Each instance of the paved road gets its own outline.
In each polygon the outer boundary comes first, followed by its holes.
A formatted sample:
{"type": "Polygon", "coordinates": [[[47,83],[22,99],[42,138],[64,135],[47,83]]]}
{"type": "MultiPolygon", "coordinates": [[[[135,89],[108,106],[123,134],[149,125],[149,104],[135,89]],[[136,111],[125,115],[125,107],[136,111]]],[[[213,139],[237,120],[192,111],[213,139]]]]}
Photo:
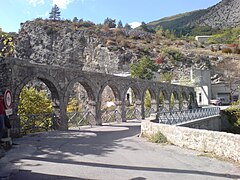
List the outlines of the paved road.
{"type": "Polygon", "coordinates": [[[193,180],[193,179],[208,180],[240,179],[240,167],[233,164],[221,161],[204,156],[198,156],[203,153],[194,151],[183,149],[170,145],[162,145],[150,143],[145,139],[137,137],[140,131],[140,122],[131,123],[115,124],[114,125],[91,128],[87,128],[80,131],[76,130],[65,132],[57,132],[43,133],[27,136],[14,141],[20,145],[14,146],[4,157],[0,159],[0,177],[10,177],[10,179],[19,180],[65,179],[69,180],[78,179],[120,180],[125,180],[129,179],[134,180],[156,179],[193,180]]]}

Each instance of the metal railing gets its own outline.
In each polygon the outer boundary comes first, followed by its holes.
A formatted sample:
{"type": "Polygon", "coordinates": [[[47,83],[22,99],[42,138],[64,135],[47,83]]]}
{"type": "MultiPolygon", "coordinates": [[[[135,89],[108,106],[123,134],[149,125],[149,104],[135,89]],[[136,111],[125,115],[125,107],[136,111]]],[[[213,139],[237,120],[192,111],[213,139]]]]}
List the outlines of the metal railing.
{"type": "Polygon", "coordinates": [[[22,114],[18,115],[20,119],[21,133],[24,134],[34,133],[36,132],[49,131],[54,129],[58,129],[56,128],[59,127],[59,119],[56,115],[55,113],[43,113],[39,114],[22,114]]]}
{"type": "Polygon", "coordinates": [[[188,110],[176,111],[171,111],[167,112],[167,111],[158,112],[157,115],[157,119],[159,123],[168,124],[172,125],[173,124],[178,124],[194,120],[208,117],[216,115],[220,115],[220,108],[218,107],[214,107],[212,108],[201,108],[188,110]]]}
{"type": "Polygon", "coordinates": [[[145,118],[150,117],[150,115],[154,112],[156,111],[152,108],[145,108],[145,118]]]}
{"type": "Polygon", "coordinates": [[[130,120],[133,119],[141,119],[141,114],[140,110],[135,107],[136,106],[130,106],[132,107],[127,107],[126,110],[126,119],[130,120]]]}
{"type": "Polygon", "coordinates": [[[121,120],[121,113],[116,109],[112,110],[103,110],[101,113],[101,119],[103,123],[116,122],[120,122],[121,120]]]}
{"type": "Polygon", "coordinates": [[[78,127],[80,130],[80,126],[85,126],[90,125],[91,127],[96,124],[95,116],[91,111],[87,110],[83,112],[68,112],[67,115],[69,119],[68,118],[68,123],[69,127],[78,127]]]}

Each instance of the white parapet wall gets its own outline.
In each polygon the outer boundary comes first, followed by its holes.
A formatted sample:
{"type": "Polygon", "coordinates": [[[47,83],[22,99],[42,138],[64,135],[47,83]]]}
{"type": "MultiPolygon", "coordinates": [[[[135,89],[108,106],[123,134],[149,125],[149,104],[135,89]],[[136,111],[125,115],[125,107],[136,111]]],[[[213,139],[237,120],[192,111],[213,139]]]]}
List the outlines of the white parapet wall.
{"type": "Polygon", "coordinates": [[[145,136],[149,136],[153,135],[159,131],[172,143],[177,146],[184,147],[195,150],[205,152],[212,153],[218,156],[228,158],[237,162],[240,162],[240,135],[222,132],[198,129],[194,129],[186,127],[182,127],[173,125],[168,125],[152,122],[149,120],[144,120],[141,124],[141,135],[145,136]]]}

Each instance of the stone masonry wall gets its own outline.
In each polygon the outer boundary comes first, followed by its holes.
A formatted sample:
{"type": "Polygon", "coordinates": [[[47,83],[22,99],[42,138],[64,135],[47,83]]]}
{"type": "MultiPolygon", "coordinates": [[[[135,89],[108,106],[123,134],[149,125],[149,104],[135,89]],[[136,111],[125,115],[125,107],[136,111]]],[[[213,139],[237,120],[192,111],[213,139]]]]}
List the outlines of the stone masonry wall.
{"type": "Polygon", "coordinates": [[[175,145],[192,149],[199,151],[213,153],[218,156],[228,158],[240,163],[240,135],[233,134],[229,133],[213,131],[205,130],[193,129],[185,127],[181,127],[177,126],[160,124],[158,123],[154,123],[148,120],[146,120],[141,122],[141,135],[145,136],[149,136],[153,135],[159,131],[166,136],[169,141],[175,145]]]}
{"type": "Polygon", "coordinates": [[[178,126],[193,128],[198,129],[202,129],[214,131],[221,131],[222,127],[221,125],[222,121],[221,116],[219,115],[215,115],[217,116],[211,116],[207,118],[203,118],[182,123],[183,124],[178,124],[178,126]]]}

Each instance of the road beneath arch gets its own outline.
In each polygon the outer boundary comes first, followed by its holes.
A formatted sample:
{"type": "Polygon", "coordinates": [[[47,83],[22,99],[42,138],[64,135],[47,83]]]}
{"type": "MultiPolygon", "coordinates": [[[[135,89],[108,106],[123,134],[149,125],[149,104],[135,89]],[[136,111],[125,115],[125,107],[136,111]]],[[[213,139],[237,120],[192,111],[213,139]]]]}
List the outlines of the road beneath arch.
{"type": "Polygon", "coordinates": [[[170,145],[162,145],[150,143],[145,139],[137,137],[140,132],[140,122],[131,122],[119,124],[115,124],[91,128],[86,128],[79,130],[49,132],[26,136],[15,140],[16,145],[0,160],[0,179],[8,177],[14,180],[62,179],[66,180],[81,179],[118,180],[125,180],[129,179],[133,180],[158,179],[190,180],[195,179],[205,180],[240,179],[240,170],[239,166],[202,155],[202,153],[184,149],[170,145]]]}

